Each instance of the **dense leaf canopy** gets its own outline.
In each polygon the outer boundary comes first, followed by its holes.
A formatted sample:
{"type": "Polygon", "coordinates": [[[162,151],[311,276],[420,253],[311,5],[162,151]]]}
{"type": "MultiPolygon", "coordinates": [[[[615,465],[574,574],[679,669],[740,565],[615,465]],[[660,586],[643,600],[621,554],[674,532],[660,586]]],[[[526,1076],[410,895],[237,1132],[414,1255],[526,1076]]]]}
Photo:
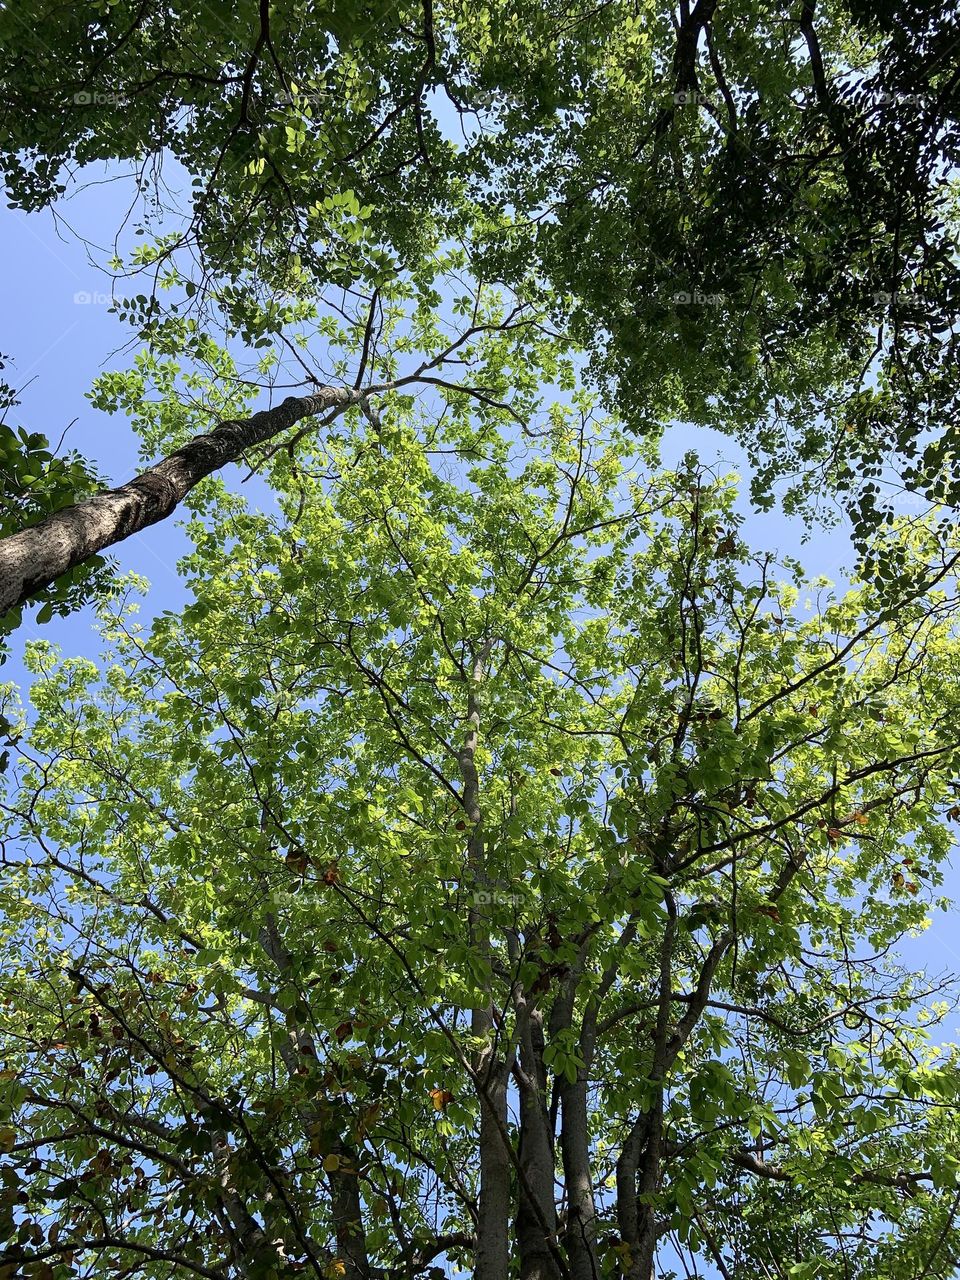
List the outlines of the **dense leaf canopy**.
{"type": "MultiPolygon", "coordinates": [[[[313,6],[297,0],[216,6],[129,0],[67,10],[47,1],[6,6],[0,17],[3,98],[0,149],[13,202],[28,210],[50,203],[95,160],[133,162],[139,176],[141,228],[160,237],[139,254],[140,267],[191,247],[200,257],[191,290],[224,280],[271,279],[282,286],[375,285],[429,261],[438,244],[465,239],[483,278],[554,293],[548,304],[589,351],[595,375],[619,393],[620,412],[637,428],[654,433],[673,416],[711,422],[748,440],[759,461],[756,493],[766,499],[780,473],[825,474],[850,491],[864,529],[876,523],[874,480],[888,460],[916,488],[953,497],[957,283],[953,174],[958,158],[957,14],[924,4],[750,3],[730,12],[713,0],[673,5],[614,2],[578,10],[537,2],[313,6]]],[[[243,287],[233,298],[237,324],[251,332],[243,287]]],[[[280,323],[270,311],[257,317],[254,332],[280,323]]]]}
{"type": "MultiPolygon", "coordinates": [[[[303,458],[293,487],[286,458],[274,459],[279,512],[259,515],[217,484],[195,500],[190,607],[146,630],[136,624],[136,583],[105,608],[103,661],[61,660],[47,642],[30,645],[35,721],[24,732],[5,813],[7,960],[3,973],[5,1201],[24,1258],[62,1267],[64,1262],[149,1274],[414,1276],[444,1257],[485,1275],[511,1231],[523,1274],[647,1276],[652,1251],[711,1259],[740,1273],[827,1277],[937,1275],[956,1257],[956,1060],[926,1038],[947,1007],[890,959],[891,945],[935,903],[958,759],[955,553],[947,548],[936,582],[900,601],[893,628],[867,588],[805,606],[790,569],[747,553],[731,509],[733,490],[689,465],[675,474],[624,466],[625,438],[581,405],[555,406],[523,446],[389,400],[373,446],[356,411],[303,458]],[[491,1178],[485,1111],[503,1126],[505,1216],[491,1227],[478,1204],[478,1168],[491,1178]],[[557,1217],[554,1158],[566,1185],[557,1217]]],[[[931,562],[930,534],[905,532],[906,555],[931,562]]]]}
{"type": "Polygon", "coordinates": [[[129,416],[146,464],[133,481],[99,492],[92,467],[17,422],[14,391],[0,390],[0,598],[7,633],[34,599],[42,622],[95,596],[103,651],[97,661],[66,656],[51,641],[26,644],[30,690],[0,685],[0,1280],[112,1275],[161,1280],[418,1280],[649,1280],[706,1273],[727,1280],[953,1280],[960,1270],[960,1064],[944,1023],[958,1001],[954,982],[905,968],[897,949],[939,910],[960,802],[960,536],[957,508],[957,15],[917,3],[679,4],[416,3],[56,4],[0,6],[0,156],[12,205],[33,214],[106,165],[135,172],[135,246],[117,229],[114,308],[141,349],[92,381],[91,408],[129,416]],[[754,502],[813,513],[824,499],[845,502],[861,565],[845,591],[745,542],[734,477],[715,474],[692,453],[666,470],[656,440],[675,421],[715,426],[749,446],[754,502]],[[101,553],[180,508],[192,547],[179,567],[188,603],[138,623],[142,578],[108,572],[101,553]],[[906,485],[936,507],[894,519],[886,494],[906,485]]]}

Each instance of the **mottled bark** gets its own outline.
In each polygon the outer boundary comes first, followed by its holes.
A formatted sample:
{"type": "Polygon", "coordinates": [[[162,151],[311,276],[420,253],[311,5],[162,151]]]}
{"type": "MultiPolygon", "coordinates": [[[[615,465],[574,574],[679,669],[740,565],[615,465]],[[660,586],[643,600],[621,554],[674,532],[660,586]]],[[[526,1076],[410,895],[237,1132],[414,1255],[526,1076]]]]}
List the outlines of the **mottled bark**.
{"type": "Polygon", "coordinates": [[[339,1137],[333,1144],[332,1153],[338,1156],[346,1172],[331,1172],[327,1174],[331,1195],[331,1204],[338,1254],[345,1267],[343,1275],[351,1280],[367,1280],[371,1273],[362,1214],[363,1210],[360,1189],[357,1148],[349,1137],[339,1137]]]}
{"type": "Polygon", "coordinates": [[[305,418],[361,400],[361,393],[329,386],[307,396],[286,398],[281,404],[244,419],[222,423],[212,431],[198,436],[124,485],[94,495],[0,541],[0,618],[70,570],[99,552],[168,517],[188,493],[207,476],[240,457],[245,450],[273,438],[305,418]]]}

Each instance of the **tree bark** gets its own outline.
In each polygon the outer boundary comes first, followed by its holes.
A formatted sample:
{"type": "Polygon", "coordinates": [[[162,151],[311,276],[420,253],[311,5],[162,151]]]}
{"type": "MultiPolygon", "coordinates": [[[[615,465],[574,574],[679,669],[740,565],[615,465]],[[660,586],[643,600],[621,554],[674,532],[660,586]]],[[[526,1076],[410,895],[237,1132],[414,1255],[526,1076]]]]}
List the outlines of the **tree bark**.
{"type": "Polygon", "coordinates": [[[597,1254],[597,1220],[591,1169],[587,1099],[587,1071],[582,1069],[575,1084],[565,1080],[560,1086],[561,1126],[561,1151],[567,1202],[567,1222],[564,1238],[572,1280],[596,1280],[600,1272],[597,1254]]]}
{"type": "Polygon", "coordinates": [[[521,1023],[519,1063],[515,1072],[519,1088],[519,1109],[520,1129],[518,1159],[524,1178],[519,1190],[516,1230],[520,1280],[559,1280],[560,1274],[551,1246],[555,1242],[557,1223],[555,1188],[555,1159],[546,1098],[547,1079],[543,1058],[544,1042],[542,1011],[530,1005],[527,997],[520,997],[518,1012],[521,1023]]]}
{"type": "Polygon", "coordinates": [[[734,940],[732,933],[725,930],[714,942],[704,962],[685,1014],[671,1032],[673,952],[677,923],[677,909],[671,893],[664,895],[668,913],[661,949],[661,965],[656,1029],[654,1035],[650,1080],[654,1087],[654,1096],[648,1108],[637,1117],[621,1150],[616,1172],[618,1222],[622,1242],[629,1247],[624,1264],[624,1280],[652,1280],[658,1235],[654,1198],[660,1184],[664,1147],[664,1090],[669,1071],[704,1013],[715,971],[734,940]]]}
{"type": "Polygon", "coordinates": [[[250,1261],[264,1263],[272,1253],[271,1261],[282,1266],[282,1254],[275,1248],[271,1248],[262,1229],[249,1211],[243,1198],[237,1190],[231,1169],[231,1154],[229,1140],[225,1132],[217,1131],[211,1137],[211,1149],[220,1189],[220,1198],[229,1220],[235,1262],[241,1275],[248,1276],[250,1261]]]}
{"type": "Polygon", "coordinates": [[[240,457],[245,450],[271,439],[303,419],[333,408],[359,402],[364,393],[326,386],[307,396],[286,398],[282,403],[245,419],[224,422],[210,432],[198,436],[122,486],[102,492],[52,514],[36,524],[0,540],[0,619],[72,568],[90,559],[93,555],[168,517],[200,480],[240,457]]]}
{"type": "MultiPolygon", "coordinates": [[[[509,1069],[499,1049],[492,994],[488,989],[485,999],[471,1011],[471,1035],[486,1040],[485,1048],[478,1054],[475,1069],[480,1099],[479,1170],[480,1177],[474,1280],[507,1280],[509,1272],[509,1226],[511,1203],[511,1159],[503,1137],[507,1132],[507,1082],[509,1069]]],[[[475,898],[468,914],[470,940],[480,954],[491,957],[489,928],[479,895],[489,898],[490,883],[487,866],[480,797],[480,781],[476,761],[481,719],[479,689],[485,676],[490,647],[489,641],[474,661],[469,678],[464,739],[457,756],[462,780],[462,804],[471,827],[467,847],[467,864],[475,898]]]]}
{"type": "MultiPolygon", "coordinates": [[[[599,991],[589,1000],[583,1015],[579,1046],[584,1063],[575,1082],[559,1076],[555,1084],[560,1120],[560,1147],[567,1204],[566,1222],[563,1243],[568,1261],[570,1280],[598,1280],[601,1268],[597,1252],[597,1217],[592,1175],[587,1098],[587,1092],[596,1041],[596,1028],[599,1003],[615,979],[615,969],[604,974],[599,991]]],[[[586,967],[591,940],[586,934],[581,941],[576,960],[564,978],[550,1015],[550,1035],[552,1039],[572,1025],[578,986],[586,967]]]]}
{"type": "Polygon", "coordinates": [[[621,1243],[628,1247],[623,1259],[622,1269],[625,1280],[649,1280],[640,1271],[639,1260],[640,1218],[637,1179],[639,1164],[645,1138],[648,1119],[647,1114],[642,1114],[634,1121],[629,1134],[621,1148],[616,1167],[616,1211],[621,1243]]]}
{"type": "Polygon", "coordinates": [[[507,1086],[498,1062],[493,1060],[485,1089],[481,1094],[480,1139],[480,1186],[474,1280],[507,1280],[509,1273],[509,1250],[508,1227],[511,1207],[510,1162],[502,1137],[507,1121],[507,1086]]]}
{"type": "Polygon", "coordinates": [[[622,1243],[629,1247],[623,1265],[624,1280],[652,1280],[657,1237],[653,1197],[659,1185],[664,1121],[663,1104],[664,1084],[670,1063],[670,1023],[672,1003],[673,956],[677,924],[677,908],[671,892],[665,891],[664,900],[668,915],[660,950],[659,998],[649,1077],[654,1092],[651,1103],[635,1121],[618,1159],[616,1172],[618,1220],[622,1243]]]}

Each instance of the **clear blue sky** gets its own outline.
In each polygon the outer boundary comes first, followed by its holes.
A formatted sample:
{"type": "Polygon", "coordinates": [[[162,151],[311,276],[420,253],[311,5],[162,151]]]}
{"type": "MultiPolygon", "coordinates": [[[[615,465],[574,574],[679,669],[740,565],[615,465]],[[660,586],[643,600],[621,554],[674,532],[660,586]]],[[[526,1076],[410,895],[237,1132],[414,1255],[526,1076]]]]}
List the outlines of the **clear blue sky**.
{"type": "MultiPolygon", "coordinates": [[[[0,239],[4,252],[8,298],[0,328],[0,351],[14,359],[6,374],[13,387],[29,382],[10,420],[46,434],[54,444],[73,419],[67,441],[96,462],[105,478],[115,484],[129,478],[137,468],[137,442],[125,419],[96,412],[84,398],[94,377],[103,368],[126,368],[132,355],[127,332],[109,309],[110,280],[95,265],[111,256],[114,233],[127,212],[133,192],[128,183],[104,182],[90,186],[60,207],[59,225],[49,212],[31,214],[0,209],[0,239]],[[79,237],[96,246],[91,252],[79,237]]],[[[842,582],[853,557],[845,529],[815,530],[803,546],[803,525],[778,513],[749,513],[745,533],[755,547],[797,556],[811,573],[842,582]]],[[[144,617],[178,606],[185,598],[176,570],[177,558],[188,546],[174,521],[167,521],[127,540],[114,550],[121,570],[134,570],[151,580],[151,593],[143,608],[144,617]]],[[[938,975],[947,969],[960,973],[960,934],[956,910],[947,915],[938,912],[925,936],[910,943],[906,955],[910,963],[938,975]]],[[[749,476],[749,462],[731,441],[711,433],[674,426],[664,442],[665,461],[674,462],[689,448],[698,449],[704,461],[749,476]]],[[[43,637],[60,644],[65,653],[97,657],[99,646],[89,610],[42,627],[43,637]]],[[[19,653],[23,641],[39,634],[27,615],[10,660],[0,672],[0,680],[23,679],[19,653]]],[[[948,891],[960,899],[960,872],[950,872],[948,891]]],[[[945,1028],[950,1039],[960,1036],[960,1023],[945,1028]]]]}

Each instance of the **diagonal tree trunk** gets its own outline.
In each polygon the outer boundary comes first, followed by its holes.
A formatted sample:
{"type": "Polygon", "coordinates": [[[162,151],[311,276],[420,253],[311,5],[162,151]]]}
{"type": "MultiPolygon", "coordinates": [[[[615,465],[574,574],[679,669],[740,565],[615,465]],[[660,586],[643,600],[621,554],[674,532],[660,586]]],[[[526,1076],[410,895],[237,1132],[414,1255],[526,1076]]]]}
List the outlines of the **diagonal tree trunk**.
{"type": "Polygon", "coordinates": [[[122,486],[101,492],[52,514],[36,524],[0,540],[0,619],[71,569],[101,551],[168,517],[185,497],[202,479],[240,457],[245,450],[271,439],[303,419],[340,407],[360,402],[368,392],[326,386],[307,396],[286,398],[281,404],[244,419],[224,422],[210,432],[199,435],[122,486]]]}

